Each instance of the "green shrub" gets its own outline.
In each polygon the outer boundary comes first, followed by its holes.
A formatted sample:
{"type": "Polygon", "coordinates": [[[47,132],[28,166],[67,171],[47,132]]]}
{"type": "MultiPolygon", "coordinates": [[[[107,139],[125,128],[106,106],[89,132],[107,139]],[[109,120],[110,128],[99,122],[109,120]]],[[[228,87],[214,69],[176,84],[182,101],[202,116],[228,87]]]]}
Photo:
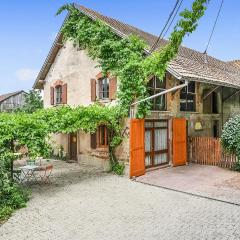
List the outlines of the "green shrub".
{"type": "Polygon", "coordinates": [[[25,207],[26,203],[29,199],[29,192],[28,192],[22,188],[17,184],[11,181],[9,175],[6,173],[4,168],[0,168],[0,222],[5,220],[11,215],[14,210],[25,207]]]}
{"type": "Polygon", "coordinates": [[[221,141],[222,145],[227,152],[236,154],[238,156],[238,160],[240,156],[240,115],[238,115],[234,117],[228,120],[230,121],[226,122],[223,128],[222,136],[221,137],[221,141]]]}
{"type": "Polygon", "coordinates": [[[7,206],[0,206],[0,223],[5,220],[7,220],[8,217],[12,214],[13,210],[11,207],[7,206]]]}
{"type": "Polygon", "coordinates": [[[116,162],[118,163],[113,164],[112,169],[112,171],[116,173],[118,175],[123,175],[124,173],[125,167],[124,163],[120,163],[116,162]]]}
{"type": "Polygon", "coordinates": [[[235,163],[232,169],[232,170],[240,172],[240,162],[239,161],[235,163]]]}

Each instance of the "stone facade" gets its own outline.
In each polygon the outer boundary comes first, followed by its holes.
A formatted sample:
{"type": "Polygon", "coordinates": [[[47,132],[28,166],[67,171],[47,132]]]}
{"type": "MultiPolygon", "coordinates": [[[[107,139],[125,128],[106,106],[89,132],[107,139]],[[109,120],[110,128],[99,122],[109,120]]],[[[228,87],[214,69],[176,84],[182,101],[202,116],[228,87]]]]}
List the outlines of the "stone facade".
{"type": "MultiPolygon", "coordinates": [[[[171,119],[175,117],[185,117],[188,121],[188,136],[214,136],[217,128],[217,134],[220,135],[222,126],[234,113],[240,113],[239,97],[237,95],[230,98],[224,102],[223,100],[230,96],[235,90],[224,87],[220,87],[215,91],[216,97],[215,107],[218,111],[214,114],[209,107],[208,99],[203,101],[204,94],[214,87],[209,84],[196,82],[195,86],[196,100],[196,111],[192,112],[180,112],[180,91],[173,92],[167,94],[167,107],[166,111],[153,111],[148,119],[169,119],[169,141],[171,141],[171,119]],[[214,134],[214,126],[217,125],[215,129],[214,134]]],[[[91,84],[90,80],[100,73],[101,69],[97,66],[97,62],[90,59],[85,51],[78,48],[68,41],[60,50],[46,77],[44,87],[44,108],[52,107],[51,103],[50,88],[59,80],[67,84],[67,104],[73,107],[80,105],[86,106],[92,104],[91,99],[91,84]]],[[[107,169],[109,165],[107,148],[91,149],[91,135],[81,132],[77,132],[77,158],[80,163],[85,164],[98,166],[107,169]]],[[[127,119],[123,122],[124,136],[124,141],[116,150],[116,154],[119,160],[129,162],[129,124],[131,120],[127,119]]],[[[62,145],[67,154],[69,153],[69,136],[61,134],[55,136],[54,139],[56,146],[62,145]]],[[[167,72],[166,79],[166,88],[169,89],[180,84],[180,81],[167,72]]],[[[113,104],[115,103],[107,100],[102,104],[113,104]]]]}
{"type": "MultiPolygon", "coordinates": [[[[51,94],[50,90],[58,80],[65,84],[67,83],[67,104],[72,107],[75,107],[79,105],[87,106],[93,103],[91,100],[91,84],[90,80],[100,73],[101,69],[97,67],[97,62],[90,59],[85,51],[76,47],[72,42],[68,41],[60,50],[46,77],[44,87],[44,108],[54,107],[51,103],[51,94]]],[[[90,142],[90,135],[79,131],[77,134],[77,158],[80,163],[84,164],[93,165],[108,169],[109,165],[108,158],[108,153],[106,149],[102,148],[92,149],[90,142]]],[[[59,134],[54,136],[53,137],[53,145],[55,149],[55,153],[56,155],[59,149],[62,145],[68,157],[70,149],[69,142],[69,135],[63,134],[59,134]]],[[[128,140],[125,138],[122,145],[116,150],[116,155],[121,160],[126,162],[129,157],[129,153],[128,140]]],[[[99,100],[104,104],[115,104],[115,101],[105,100],[103,101],[99,100]]],[[[129,131],[128,122],[126,119],[126,132],[129,131]]],[[[96,87],[98,90],[98,81],[96,87]]],[[[99,98],[97,90],[97,99],[99,98]]]]}

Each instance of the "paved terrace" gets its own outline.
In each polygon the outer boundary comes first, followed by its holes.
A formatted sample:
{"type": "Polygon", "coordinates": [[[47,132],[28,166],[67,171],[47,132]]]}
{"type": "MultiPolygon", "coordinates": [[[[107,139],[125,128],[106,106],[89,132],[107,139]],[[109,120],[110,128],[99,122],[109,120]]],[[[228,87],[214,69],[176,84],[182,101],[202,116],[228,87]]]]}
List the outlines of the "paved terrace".
{"type": "Polygon", "coordinates": [[[167,168],[149,172],[145,175],[138,178],[137,177],[137,181],[147,184],[183,192],[191,194],[199,195],[204,197],[211,198],[221,201],[224,201],[240,205],[240,173],[226,169],[215,166],[210,166],[195,164],[191,164],[187,166],[176,167],[172,168],[167,168]]]}
{"type": "Polygon", "coordinates": [[[32,197],[27,208],[18,211],[4,224],[0,228],[0,239],[9,240],[89,240],[102,239],[106,240],[129,239],[165,239],[179,239],[190,240],[205,239],[209,240],[214,239],[240,239],[240,206],[219,202],[146,185],[121,177],[101,172],[96,169],[91,169],[74,164],[67,164],[63,162],[55,161],[54,166],[55,170],[51,186],[32,186],[32,197]]]}

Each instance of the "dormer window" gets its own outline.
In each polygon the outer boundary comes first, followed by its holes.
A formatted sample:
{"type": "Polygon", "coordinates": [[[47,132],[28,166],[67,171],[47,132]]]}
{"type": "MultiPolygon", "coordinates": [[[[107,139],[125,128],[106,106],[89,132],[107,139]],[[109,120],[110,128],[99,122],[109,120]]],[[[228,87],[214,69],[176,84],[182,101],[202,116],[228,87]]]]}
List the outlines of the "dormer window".
{"type": "Polygon", "coordinates": [[[103,79],[99,79],[99,99],[109,99],[109,79],[107,78],[101,78],[103,79]]]}
{"type": "Polygon", "coordinates": [[[61,104],[62,102],[62,86],[60,85],[58,86],[56,86],[55,89],[55,97],[56,95],[55,102],[57,104],[61,104]]]}

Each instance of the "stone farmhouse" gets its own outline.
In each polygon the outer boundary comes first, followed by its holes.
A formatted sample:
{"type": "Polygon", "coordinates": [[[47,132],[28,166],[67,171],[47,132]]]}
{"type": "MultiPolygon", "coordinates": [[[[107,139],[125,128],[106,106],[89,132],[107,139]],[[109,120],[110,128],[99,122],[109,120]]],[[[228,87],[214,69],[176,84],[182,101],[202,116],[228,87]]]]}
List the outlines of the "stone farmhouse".
{"type": "MultiPolygon", "coordinates": [[[[175,166],[185,164],[187,160],[187,138],[193,136],[206,136],[219,137],[224,124],[232,115],[240,113],[240,69],[235,62],[225,62],[197,51],[181,46],[177,57],[168,64],[166,75],[162,81],[153,76],[149,81],[148,85],[151,95],[169,89],[168,93],[154,99],[151,115],[144,120],[134,120],[126,119],[124,128],[125,138],[122,144],[117,149],[117,157],[128,165],[131,158],[130,164],[138,165],[132,175],[140,175],[144,173],[145,169],[167,165],[175,166]],[[171,89],[180,85],[184,86],[172,92],[171,89]],[[138,151],[144,151],[143,155],[138,151]]],[[[34,84],[33,88],[43,90],[44,96],[44,107],[49,108],[64,104],[74,107],[80,105],[86,106],[98,101],[104,104],[114,104],[119,80],[115,78],[104,78],[96,61],[91,60],[86,51],[74,45],[71,41],[63,42],[63,35],[59,32],[34,84]]],[[[92,135],[81,132],[67,135],[61,134],[55,136],[56,143],[63,146],[69,158],[85,164],[89,164],[108,168],[108,142],[107,130],[105,126],[99,126],[97,133],[92,135]]],[[[132,26],[109,17],[104,16],[97,12],[82,6],[75,5],[76,8],[93,21],[100,20],[110,27],[113,32],[122,37],[132,34],[137,35],[144,40],[151,47],[158,37],[132,26]]],[[[167,40],[162,40],[158,48],[166,44],[167,40]]]]}

